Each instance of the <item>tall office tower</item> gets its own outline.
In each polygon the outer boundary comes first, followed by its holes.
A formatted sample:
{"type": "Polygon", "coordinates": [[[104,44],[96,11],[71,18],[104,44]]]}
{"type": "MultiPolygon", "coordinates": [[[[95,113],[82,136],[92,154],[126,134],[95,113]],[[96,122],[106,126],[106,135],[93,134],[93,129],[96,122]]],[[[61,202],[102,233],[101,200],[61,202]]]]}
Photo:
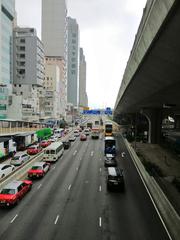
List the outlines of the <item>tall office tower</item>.
{"type": "Polygon", "coordinates": [[[88,107],[88,100],[86,90],[86,62],[85,57],[83,51],[82,47],[81,49],[80,47],[80,55],[79,72],[79,106],[82,107],[88,107]]]}
{"type": "Polygon", "coordinates": [[[13,41],[13,46],[14,51],[13,56],[14,61],[13,72],[13,93],[12,98],[13,100],[9,109],[8,117],[25,120],[39,120],[40,116],[40,112],[43,112],[40,108],[39,98],[43,89],[42,89],[44,77],[44,51],[43,44],[37,36],[35,28],[23,28],[17,27],[14,28],[13,41]]]}
{"type": "Polygon", "coordinates": [[[68,65],[67,84],[67,101],[72,104],[76,107],[77,106],[78,108],[79,92],[79,27],[76,21],[76,19],[71,19],[73,18],[68,17],[68,65]]]}
{"type": "Polygon", "coordinates": [[[60,80],[60,102],[61,112],[64,116],[67,102],[67,87],[66,89],[67,83],[67,7],[66,0],[42,0],[42,41],[44,45],[46,59],[47,61],[59,66],[61,71],[60,80]]]}
{"type": "Polygon", "coordinates": [[[12,90],[11,83],[12,85],[12,79],[13,71],[12,73],[13,61],[12,49],[13,27],[13,22],[15,14],[15,1],[13,0],[0,0],[0,119],[2,119],[7,118],[7,114],[9,99],[9,95],[11,94],[12,90]]]}

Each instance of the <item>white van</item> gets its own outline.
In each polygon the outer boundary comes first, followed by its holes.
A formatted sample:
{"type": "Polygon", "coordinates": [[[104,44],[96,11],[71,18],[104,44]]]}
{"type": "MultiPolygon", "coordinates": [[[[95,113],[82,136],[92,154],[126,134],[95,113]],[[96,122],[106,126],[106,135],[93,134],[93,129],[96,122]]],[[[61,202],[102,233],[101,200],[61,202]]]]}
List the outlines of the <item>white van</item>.
{"type": "Polygon", "coordinates": [[[60,129],[56,129],[54,132],[54,135],[58,137],[59,138],[61,138],[63,136],[64,130],[63,128],[58,128],[60,129]]]}
{"type": "Polygon", "coordinates": [[[53,142],[55,143],[50,143],[52,144],[48,146],[44,151],[43,161],[52,162],[56,162],[63,154],[64,150],[63,143],[61,142],[53,142]]]}

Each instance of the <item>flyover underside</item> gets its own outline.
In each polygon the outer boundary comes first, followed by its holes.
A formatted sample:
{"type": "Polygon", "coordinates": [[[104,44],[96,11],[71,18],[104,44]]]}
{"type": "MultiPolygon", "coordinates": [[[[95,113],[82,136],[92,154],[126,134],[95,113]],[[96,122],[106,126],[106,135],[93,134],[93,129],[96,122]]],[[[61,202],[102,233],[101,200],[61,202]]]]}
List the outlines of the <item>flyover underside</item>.
{"type": "Polygon", "coordinates": [[[176,6],[167,18],[166,21],[161,28],[156,38],[153,42],[149,50],[145,56],[141,64],[138,69],[124,93],[120,101],[115,110],[115,114],[124,113],[131,113],[139,111],[143,108],[162,108],[164,104],[173,104],[178,112],[180,108],[180,99],[179,95],[180,91],[180,4],[176,4],[176,6]]]}

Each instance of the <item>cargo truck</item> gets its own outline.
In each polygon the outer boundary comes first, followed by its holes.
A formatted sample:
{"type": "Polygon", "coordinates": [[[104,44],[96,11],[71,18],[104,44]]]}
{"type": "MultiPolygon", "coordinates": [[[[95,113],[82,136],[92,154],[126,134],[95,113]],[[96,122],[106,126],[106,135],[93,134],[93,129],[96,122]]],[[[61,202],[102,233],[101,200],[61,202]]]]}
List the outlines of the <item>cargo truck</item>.
{"type": "Polygon", "coordinates": [[[16,141],[15,143],[11,137],[0,137],[0,159],[5,158],[11,157],[15,154],[17,150],[17,146],[16,141]]]}

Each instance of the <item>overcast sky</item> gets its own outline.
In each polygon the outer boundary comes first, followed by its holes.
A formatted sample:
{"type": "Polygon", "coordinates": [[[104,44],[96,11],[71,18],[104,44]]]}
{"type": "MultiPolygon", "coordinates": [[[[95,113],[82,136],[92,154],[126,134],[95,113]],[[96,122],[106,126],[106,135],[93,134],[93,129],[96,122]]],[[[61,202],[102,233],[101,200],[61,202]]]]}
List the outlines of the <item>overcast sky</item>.
{"type": "MultiPolygon", "coordinates": [[[[131,0],[68,0],[68,15],[74,18],[76,18],[80,29],[80,45],[83,47],[87,64],[87,90],[90,107],[112,107],[114,106],[122,78],[134,40],[146,2],[146,0],[137,0],[139,1],[131,0]]],[[[16,0],[16,5],[18,25],[21,26],[35,27],[37,29],[38,35],[41,39],[41,0],[16,0]]]]}

